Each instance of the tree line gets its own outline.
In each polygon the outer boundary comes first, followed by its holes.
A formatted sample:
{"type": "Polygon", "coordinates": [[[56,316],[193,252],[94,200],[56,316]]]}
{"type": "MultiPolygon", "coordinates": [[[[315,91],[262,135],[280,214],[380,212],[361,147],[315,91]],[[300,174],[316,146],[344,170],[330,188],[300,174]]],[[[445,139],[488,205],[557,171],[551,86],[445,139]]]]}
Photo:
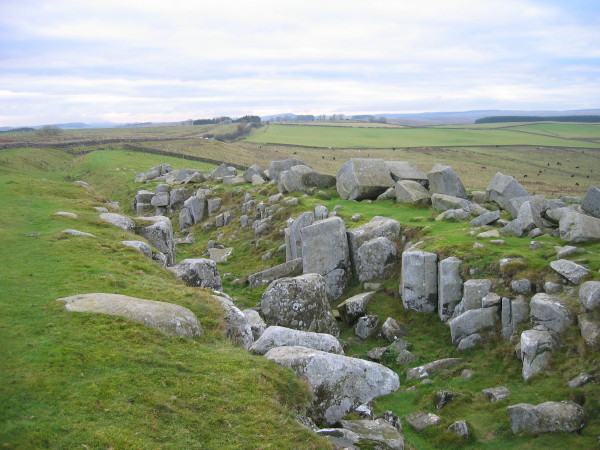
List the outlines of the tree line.
{"type": "Polygon", "coordinates": [[[474,123],[477,124],[513,122],[565,122],[588,123],[600,123],[600,115],[572,115],[570,116],[490,116],[476,119],[474,123]]]}

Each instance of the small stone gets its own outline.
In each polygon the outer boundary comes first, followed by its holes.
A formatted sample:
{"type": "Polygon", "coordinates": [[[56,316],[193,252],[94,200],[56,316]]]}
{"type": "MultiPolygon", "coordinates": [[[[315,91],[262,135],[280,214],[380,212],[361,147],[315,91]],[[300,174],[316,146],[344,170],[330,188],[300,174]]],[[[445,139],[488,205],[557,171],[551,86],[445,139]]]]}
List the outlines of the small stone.
{"type": "Polygon", "coordinates": [[[469,369],[463,369],[460,376],[464,379],[468,379],[467,380],[472,378],[474,374],[474,371],[469,369]]]}
{"type": "Polygon", "coordinates": [[[381,361],[384,357],[388,350],[388,348],[384,347],[376,347],[366,352],[366,355],[371,359],[375,361],[381,361]]]}
{"type": "Polygon", "coordinates": [[[389,342],[393,342],[404,336],[408,335],[408,332],[405,327],[392,318],[388,317],[382,326],[382,333],[389,342]]]}
{"type": "Polygon", "coordinates": [[[377,334],[379,325],[379,317],[371,315],[367,315],[359,318],[356,325],[355,330],[355,334],[361,338],[366,339],[374,336],[377,334]]]}
{"type": "Polygon", "coordinates": [[[590,375],[585,373],[582,373],[568,381],[567,385],[571,388],[578,388],[582,387],[590,382],[594,380],[594,377],[590,375]]]}
{"type": "Polygon", "coordinates": [[[408,365],[418,360],[418,357],[409,351],[405,349],[400,351],[396,359],[396,362],[403,365],[408,365]]]}
{"type": "Polygon", "coordinates": [[[69,212],[59,211],[53,214],[56,216],[60,216],[69,218],[73,219],[77,219],[78,218],[77,214],[69,212]]]}
{"type": "Polygon", "coordinates": [[[436,425],[441,422],[441,418],[435,414],[422,412],[417,412],[405,416],[405,419],[409,425],[417,431],[420,431],[430,426],[436,425]]]}
{"type": "Polygon", "coordinates": [[[469,435],[468,429],[468,425],[467,427],[466,421],[462,420],[452,423],[446,430],[452,432],[461,437],[465,437],[469,435]]]}
{"type": "Polygon", "coordinates": [[[354,213],[349,219],[350,222],[357,222],[361,220],[363,216],[359,213],[354,213]]]}
{"type": "Polygon", "coordinates": [[[482,390],[483,396],[488,399],[492,403],[501,401],[509,397],[511,393],[506,387],[500,386],[501,387],[490,388],[482,390]]]}
{"type": "Polygon", "coordinates": [[[500,237],[500,234],[498,230],[497,229],[493,229],[485,232],[480,233],[475,236],[478,238],[495,238],[500,237]]]}
{"type": "Polygon", "coordinates": [[[460,394],[455,392],[442,390],[444,391],[437,391],[434,403],[436,410],[440,410],[456,398],[460,396],[460,394]]]}

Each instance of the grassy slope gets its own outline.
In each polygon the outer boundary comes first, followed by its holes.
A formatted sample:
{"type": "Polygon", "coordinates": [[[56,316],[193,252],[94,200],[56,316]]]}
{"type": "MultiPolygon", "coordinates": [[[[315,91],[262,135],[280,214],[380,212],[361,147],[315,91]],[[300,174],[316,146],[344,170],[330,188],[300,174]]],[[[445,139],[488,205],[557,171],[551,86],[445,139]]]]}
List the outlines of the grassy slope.
{"type": "Polygon", "coordinates": [[[68,155],[55,151],[16,150],[2,153],[0,172],[0,234],[3,245],[2,274],[0,278],[0,334],[2,361],[0,368],[0,443],[7,448],[68,448],[85,446],[89,448],[267,448],[322,448],[327,445],[296,424],[291,409],[307,401],[307,395],[294,376],[261,358],[251,356],[221,339],[221,311],[203,290],[186,287],[168,272],[118,241],[137,238],[101,222],[90,207],[102,204],[103,196],[70,182],[70,167],[100,170],[88,178],[118,189],[125,178],[131,179],[132,172],[113,171],[115,167],[149,168],[164,159],[135,153],[135,161],[122,154],[110,160],[97,161],[98,155],[91,155],[74,164],[68,155]],[[183,340],[167,336],[143,326],[107,316],[65,312],[55,298],[86,292],[111,292],[176,303],[190,308],[202,321],[205,336],[198,340],[183,340]],[[68,237],[59,232],[67,227],[94,233],[98,238],[68,237]],[[52,216],[59,209],[78,213],[76,220],[52,216]],[[28,233],[42,233],[37,237],[27,237],[28,233]]]}
{"type": "Polygon", "coordinates": [[[489,129],[485,130],[469,129],[419,128],[389,129],[352,128],[307,126],[271,125],[262,128],[247,139],[248,142],[260,143],[283,144],[319,147],[352,148],[382,148],[405,147],[444,146],[520,145],[587,147],[600,147],[598,143],[565,140],[550,136],[518,133],[507,129],[489,129]]]}

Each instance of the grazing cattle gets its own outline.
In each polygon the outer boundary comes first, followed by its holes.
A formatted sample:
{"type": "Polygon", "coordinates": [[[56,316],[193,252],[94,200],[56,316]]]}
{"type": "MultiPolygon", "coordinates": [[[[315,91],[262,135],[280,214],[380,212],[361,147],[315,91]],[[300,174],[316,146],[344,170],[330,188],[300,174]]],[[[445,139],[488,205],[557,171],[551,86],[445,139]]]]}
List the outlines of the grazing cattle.
{"type": "Polygon", "coordinates": [[[577,182],[574,184],[577,186],[579,186],[579,183],[577,182]]]}
{"type": "Polygon", "coordinates": [[[526,174],[524,174],[523,177],[526,178],[529,176],[526,174]]]}
{"type": "Polygon", "coordinates": [[[481,166],[481,169],[487,169],[487,167],[485,166],[481,166]]]}
{"type": "Polygon", "coordinates": [[[572,178],[576,175],[574,175],[572,173],[571,178],[572,178]]]}

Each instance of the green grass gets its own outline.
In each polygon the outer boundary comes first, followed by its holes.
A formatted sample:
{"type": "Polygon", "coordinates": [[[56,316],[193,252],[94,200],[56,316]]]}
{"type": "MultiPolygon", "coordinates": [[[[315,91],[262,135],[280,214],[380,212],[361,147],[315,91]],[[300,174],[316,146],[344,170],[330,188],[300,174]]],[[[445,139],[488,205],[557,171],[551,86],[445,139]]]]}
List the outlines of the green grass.
{"type": "Polygon", "coordinates": [[[268,144],[280,144],[317,147],[348,148],[376,148],[442,146],[483,146],[500,145],[504,146],[519,145],[546,146],[561,146],[599,148],[600,144],[592,142],[566,140],[555,137],[542,135],[518,133],[509,129],[489,129],[485,130],[473,129],[413,128],[398,128],[390,129],[308,126],[272,125],[260,129],[247,138],[248,142],[268,144]]]}
{"type": "MultiPolygon", "coordinates": [[[[24,161],[36,160],[40,155],[32,149],[6,153],[0,169],[0,238],[3,243],[3,262],[0,281],[0,331],[2,363],[0,367],[0,444],[7,448],[195,448],[325,448],[327,443],[295,423],[293,410],[304,407],[308,399],[306,390],[290,372],[235,347],[222,338],[222,312],[205,291],[184,286],[172,274],[128,247],[120,245],[119,240],[138,238],[100,221],[91,207],[102,203],[103,196],[63,179],[74,175],[63,167],[70,164],[69,157],[54,151],[45,154],[46,170],[24,166],[24,161]],[[197,340],[186,340],[166,336],[157,331],[114,317],[66,312],[56,298],[86,292],[110,292],[176,303],[190,308],[201,320],[205,336],[197,340]],[[70,237],[59,232],[67,227],[94,233],[98,238],[70,237]],[[52,216],[58,210],[77,212],[78,220],[52,216]]],[[[111,177],[109,160],[94,161],[94,169],[111,177]]],[[[161,163],[163,158],[144,156],[147,167],[161,163]]]]}

